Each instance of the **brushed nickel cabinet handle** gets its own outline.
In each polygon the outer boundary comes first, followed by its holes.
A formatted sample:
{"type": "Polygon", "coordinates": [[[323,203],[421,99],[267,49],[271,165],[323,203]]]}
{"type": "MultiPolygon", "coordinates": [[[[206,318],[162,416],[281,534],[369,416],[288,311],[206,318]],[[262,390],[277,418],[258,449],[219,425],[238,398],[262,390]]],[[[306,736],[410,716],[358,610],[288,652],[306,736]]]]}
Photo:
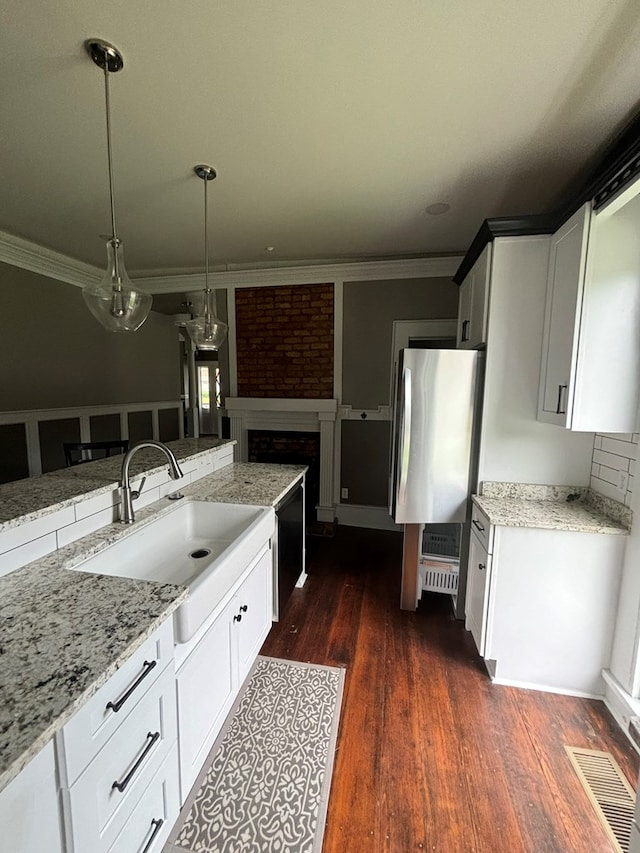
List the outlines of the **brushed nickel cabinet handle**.
{"type": "Polygon", "coordinates": [[[127,691],[115,702],[109,701],[106,706],[106,709],[110,709],[117,713],[141,683],[147,677],[157,664],[157,661],[147,661],[145,660],[143,664],[143,671],[140,675],[127,691]]]}

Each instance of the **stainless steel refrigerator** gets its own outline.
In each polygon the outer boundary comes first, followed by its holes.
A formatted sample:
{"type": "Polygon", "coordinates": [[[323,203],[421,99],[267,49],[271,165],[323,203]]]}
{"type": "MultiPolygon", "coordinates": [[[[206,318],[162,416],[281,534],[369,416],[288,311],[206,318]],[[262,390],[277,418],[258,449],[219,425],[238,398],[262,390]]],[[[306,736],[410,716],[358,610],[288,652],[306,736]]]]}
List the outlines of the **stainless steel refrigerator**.
{"type": "MultiPolygon", "coordinates": [[[[478,408],[478,399],[481,380],[481,353],[472,350],[436,349],[402,349],[400,353],[396,383],[390,481],[390,513],[396,522],[405,525],[405,540],[417,537],[414,525],[467,523],[470,489],[475,486],[474,421],[478,408]]],[[[414,552],[421,549],[421,543],[414,542],[408,549],[405,541],[405,564],[414,560],[414,552]]],[[[412,599],[412,590],[403,589],[403,608],[412,599]]],[[[406,569],[411,566],[403,565],[403,584],[406,569]]]]}

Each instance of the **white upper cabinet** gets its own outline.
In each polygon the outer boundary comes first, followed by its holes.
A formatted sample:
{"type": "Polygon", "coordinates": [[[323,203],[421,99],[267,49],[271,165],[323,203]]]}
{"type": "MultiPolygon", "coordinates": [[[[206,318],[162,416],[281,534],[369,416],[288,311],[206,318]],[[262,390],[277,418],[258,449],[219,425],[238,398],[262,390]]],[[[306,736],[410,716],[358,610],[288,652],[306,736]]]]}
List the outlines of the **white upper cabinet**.
{"type": "Polygon", "coordinates": [[[589,202],[577,211],[552,237],[547,286],[538,411],[538,419],[579,431],[618,432],[637,432],[637,415],[640,387],[640,244],[637,236],[640,226],[640,187],[632,187],[603,210],[593,213],[589,202]]]}
{"type": "Polygon", "coordinates": [[[491,262],[492,244],[488,243],[461,285],[459,291],[459,303],[457,341],[457,348],[472,349],[486,343],[486,339],[489,293],[489,281],[491,269],[491,262]]]}
{"type": "Polygon", "coordinates": [[[585,274],[589,227],[591,213],[589,205],[583,205],[554,235],[551,242],[545,309],[545,317],[538,412],[538,419],[563,426],[571,426],[576,361],[581,307],[585,274]]]}

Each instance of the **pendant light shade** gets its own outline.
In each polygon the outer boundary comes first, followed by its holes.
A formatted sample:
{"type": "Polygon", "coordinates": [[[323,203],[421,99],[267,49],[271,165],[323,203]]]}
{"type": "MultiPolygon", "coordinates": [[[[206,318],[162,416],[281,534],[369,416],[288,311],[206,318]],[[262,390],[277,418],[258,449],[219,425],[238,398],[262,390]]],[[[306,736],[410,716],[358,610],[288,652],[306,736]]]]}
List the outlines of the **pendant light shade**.
{"type": "Polygon", "coordinates": [[[205,257],[205,285],[203,305],[203,314],[192,319],[185,324],[188,334],[198,350],[218,350],[227,336],[228,326],[217,317],[214,291],[209,287],[208,276],[208,223],[207,190],[208,182],[216,178],[216,171],[210,166],[197,164],[194,168],[194,173],[204,181],[204,235],[205,257]]]}
{"type": "Polygon", "coordinates": [[[107,242],[107,269],[100,283],[87,285],[83,290],[83,298],[91,312],[104,328],[110,331],[135,331],[144,323],[151,309],[152,295],[134,287],[126,271],[124,264],[122,242],[117,235],[116,227],[112,157],[109,82],[109,75],[123,69],[123,58],[117,48],[107,42],[92,38],[85,43],[86,49],[94,63],[104,70],[106,114],[107,146],[112,235],[107,242]]]}

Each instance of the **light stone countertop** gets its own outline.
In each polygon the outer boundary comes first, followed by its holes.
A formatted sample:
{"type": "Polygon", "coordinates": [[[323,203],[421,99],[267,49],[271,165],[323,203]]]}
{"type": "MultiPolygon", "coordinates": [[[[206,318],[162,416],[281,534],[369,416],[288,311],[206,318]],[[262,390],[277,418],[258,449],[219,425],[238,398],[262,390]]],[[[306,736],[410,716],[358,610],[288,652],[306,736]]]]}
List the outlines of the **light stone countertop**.
{"type": "Polygon", "coordinates": [[[631,511],[625,506],[583,487],[563,486],[540,486],[532,484],[502,483],[482,483],[482,494],[473,496],[473,501],[487,516],[492,524],[498,526],[536,528],[602,534],[628,535],[631,525],[631,511]]]}
{"type": "MultiPolygon", "coordinates": [[[[165,498],[137,512],[135,525],[111,524],[51,554],[0,578],[0,791],[4,788],[165,619],[169,617],[189,593],[185,587],[68,570],[98,552],[180,505],[165,498]]],[[[186,499],[274,506],[303,475],[307,467],[248,463],[229,465],[183,489],[186,499]]]]}
{"type": "Polygon", "coordinates": [[[266,506],[276,506],[289,489],[301,479],[308,467],[300,465],[289,465],[254,463],[234,463],[206,476],[182,490],[184,494],[196,499],[217,502],[266,506]]]}
{"type": "MultiPolygon", "coordinates": [[[[47,515],[68,506],[76,504],[86,499],[112,490],[119,483],[123,457],[119,455],[0,485],[0,531],[11,528],[47,515]]],[[[227,439],[204,438],[200,439],[187,438],[166,443],[180,462],[196,457],[218,447],[233,443],[227,439]]],[[[132,478],[144,473],[149,475],[168,467],[165,458],[156,450],[146,448],[137,452],[131,461],[130,471],[132,478]]]]}

